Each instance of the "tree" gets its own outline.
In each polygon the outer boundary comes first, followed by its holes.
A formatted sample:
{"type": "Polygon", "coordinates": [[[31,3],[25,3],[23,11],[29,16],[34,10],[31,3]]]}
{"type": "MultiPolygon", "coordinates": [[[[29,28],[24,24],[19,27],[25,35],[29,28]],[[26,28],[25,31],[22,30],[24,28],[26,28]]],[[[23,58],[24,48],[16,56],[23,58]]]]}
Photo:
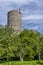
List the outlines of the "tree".
{"type": "Polygon", "coordinates": [[[11,28],[6,27],[4,28],[0,28],[0,59],[2,57],[7,59],[7,61],[10,60],[11,57],[15,58],[13,57],[19,57],[20,61],[21,61],[25,60],[28,55],[28,59],[30,60],[34,59],[34,58],[37,54],[40,61],[42,51],[43,49],[43,36],[38,32],[37,31],[24,29],[21,33],[17,35],[15,34],[14,36],[13,31],[11,28]]]}
{"type": "Polygon", "coordinates": [[[35,42],[34,39],[32,39],[32,37],[30,37],[31,34],[30,34],[30,31],[28,31],[27,29],[21,32],[18,36],[16,36],[15,40],[16,42],[15,43],[17,48],[17,51],[16,51],[17,56],[19,56],[21,61],[23,61],[23,59],[25,55],[29,54],[30,53],[33,55],[31,57],[33,56],[34,53],[33,53],[34,52],[32,48],[33,48],[34,45],[34,43],[35,42]],[[32,52],[33,51],[33,52],[32,52]]]}
{"type": "Polygon", "coordinates": [[[12,30],[13,29],[9,28],[5,27],[7,28],[0,28],[0,49],[1,53],[0,51],[0,57],[7,58],[8,61],[8,58],[14,55],[12,51],[13,46],[14,47],[12,43],[13,36],[12,31],[12,30]]]}

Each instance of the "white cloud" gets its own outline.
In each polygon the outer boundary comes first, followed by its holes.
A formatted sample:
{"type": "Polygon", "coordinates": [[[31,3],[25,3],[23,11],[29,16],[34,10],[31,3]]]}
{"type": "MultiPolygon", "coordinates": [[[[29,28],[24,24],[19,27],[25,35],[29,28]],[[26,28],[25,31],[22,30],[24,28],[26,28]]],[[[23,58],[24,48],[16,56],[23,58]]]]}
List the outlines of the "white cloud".
{"type": "Polygon", "coordinates": [[[36,30],[39,30],[39,26],[35,26],[30,29],[36,30]]]}
{"type": "Polygon", "coordinates": [[[25,16],[21,19],[26,20],[32,19],[30,20],[35,19],[43,19],[43,15],[32,15],[28,16],[25,16]]]}
{"type": "Polygon", "coordinates": [[[0,0],[1,1],[10,1],[21,2],[33,1],[35,0],[0,0]]]}
{"type": "Polygon", "coordinates": [[[0,2],[4,1],[5,2],[13,2],[20,5],[23,4],[29,4],[31,2],[37,2],[39,0],[34,1],[36,0],[0,0],[0,2]]]}
{"type": "Polygon", "coordinates": [[[1,1],[6,2],[13,2],[17,4],[27,4],[28,2],[28,0],[1,0],[0,2],[3,2],[1,1]]]}

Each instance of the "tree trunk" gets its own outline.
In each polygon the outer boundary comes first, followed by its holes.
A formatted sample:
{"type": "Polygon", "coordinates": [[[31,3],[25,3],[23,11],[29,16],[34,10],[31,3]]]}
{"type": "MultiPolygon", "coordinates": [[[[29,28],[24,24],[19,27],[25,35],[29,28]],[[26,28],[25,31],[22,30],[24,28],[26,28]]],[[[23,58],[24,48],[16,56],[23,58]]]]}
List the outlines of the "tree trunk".
{"type": "Polygon", "coordinates": [[[20,61],[23,61],[23,56],[20,56],[20,61]]]}
{"type": "Polygon", "coordinates": [[[39,61],[40,59],[40,52],[39,54],[39,61]]]}

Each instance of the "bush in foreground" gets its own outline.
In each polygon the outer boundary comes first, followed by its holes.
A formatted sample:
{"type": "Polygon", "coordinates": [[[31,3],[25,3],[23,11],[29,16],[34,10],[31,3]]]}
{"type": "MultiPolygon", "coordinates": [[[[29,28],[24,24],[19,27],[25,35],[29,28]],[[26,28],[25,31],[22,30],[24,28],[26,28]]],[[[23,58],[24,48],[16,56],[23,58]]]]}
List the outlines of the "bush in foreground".
{"type": "Polygon", "coordinates": [[[43,65],[43,61],[22,61],[24,62],[17,61],[14,61],[10,62],[0,63],[0,65],[43,65]]]}

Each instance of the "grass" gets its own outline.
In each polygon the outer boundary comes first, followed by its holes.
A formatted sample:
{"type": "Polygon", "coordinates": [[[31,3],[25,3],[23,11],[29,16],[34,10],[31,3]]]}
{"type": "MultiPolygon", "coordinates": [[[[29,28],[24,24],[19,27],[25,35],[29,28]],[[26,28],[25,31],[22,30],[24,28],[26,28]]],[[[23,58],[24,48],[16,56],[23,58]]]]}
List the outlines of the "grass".
{"type": "Polygon", "coordinates": [[[24,62],[18,61],[10,61],[8,62],[0,63],[0,65],[43,65],[43,61],[22,61],[24,62]]]}

